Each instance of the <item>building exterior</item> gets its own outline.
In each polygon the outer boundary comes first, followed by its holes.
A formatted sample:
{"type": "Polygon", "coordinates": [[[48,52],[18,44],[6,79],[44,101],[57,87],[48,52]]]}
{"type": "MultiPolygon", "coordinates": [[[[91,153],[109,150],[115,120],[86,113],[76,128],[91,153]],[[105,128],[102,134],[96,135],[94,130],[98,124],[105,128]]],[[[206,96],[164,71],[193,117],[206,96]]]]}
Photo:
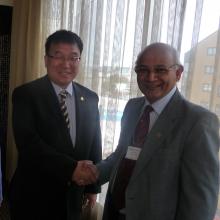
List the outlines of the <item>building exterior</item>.
{"type": "MultiPolygon", "coordinates": [[[[192,102],[200,105],[212,111],[217,114],[220,120],[220,31],[217,31],[206,38],[197,44],[195,48],[193,48],[185,54],[184,59],[184,72],[182,77],[181,88],[181,92],[186,98],[192,102]]],[[[219,196],[219,201],[217,213],[220,217],[220,193],[219,196]]],[[[215,219],[219,219],[217,215],[215,219]]]]}
{"type": "Polygon", "coordinates": [[[189,100],[206,108],[216,113],[220,117],[220,59],[219,48],[215,47],[220,43],[219,41],[220,32],[215,32],[200,42],[193,48],[185,54],[184,59],[184,68],[185,68],[182,79],[181,90],[182,94],[189,100]]]}

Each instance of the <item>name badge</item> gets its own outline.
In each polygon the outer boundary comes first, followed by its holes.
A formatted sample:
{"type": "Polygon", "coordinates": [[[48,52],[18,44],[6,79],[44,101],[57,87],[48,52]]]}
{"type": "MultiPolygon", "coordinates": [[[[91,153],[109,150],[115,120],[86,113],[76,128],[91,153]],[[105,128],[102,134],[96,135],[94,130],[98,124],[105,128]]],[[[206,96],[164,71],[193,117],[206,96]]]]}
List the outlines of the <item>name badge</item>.
{"type": "Polygon", "coordinates": [[[125,158],[133,160],[137,160],[141,151],[141,148],[130,146],[128,146],[127,152],[125,158]]]}

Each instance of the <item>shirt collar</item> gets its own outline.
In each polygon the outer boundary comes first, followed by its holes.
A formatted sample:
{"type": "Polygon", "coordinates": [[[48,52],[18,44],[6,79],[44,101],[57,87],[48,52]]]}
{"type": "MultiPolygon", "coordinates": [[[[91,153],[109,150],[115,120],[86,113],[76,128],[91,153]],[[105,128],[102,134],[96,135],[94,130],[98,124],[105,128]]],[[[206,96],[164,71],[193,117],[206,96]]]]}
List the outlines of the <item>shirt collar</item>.
{"type": "Polygon", "coordinates": [[[145,107],[146,105],[150,105],[152,106],[154,110],[158,115],[161,114],[161,113],[170,100],[174,94],[177,88],[176,89],[176,85],[169,93],[162,98],[152,104],[151,105],[147,99],[144,100],[146,100],[145,103],[145,107]]]}
{"type": "MultiPolygon", "coordinates": [[[[59,93],[64,89],[62,88],[58,85],[51,81],[52,84],[55,91],[58,97],[59,93]]],[[[65,89],[71,97],[73,94],[73,86],[71,81],[65,89]]]]}

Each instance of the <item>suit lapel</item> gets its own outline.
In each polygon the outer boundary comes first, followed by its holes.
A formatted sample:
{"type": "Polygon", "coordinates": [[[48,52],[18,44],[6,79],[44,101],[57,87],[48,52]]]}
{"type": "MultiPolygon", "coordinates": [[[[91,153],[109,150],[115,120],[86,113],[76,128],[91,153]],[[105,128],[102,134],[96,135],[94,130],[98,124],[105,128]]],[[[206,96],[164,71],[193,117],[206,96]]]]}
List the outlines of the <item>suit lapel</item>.
{"type": "Polygon", "coordinates": [[[178,120],[181,116],[181,111],[182,113],[181,106],[182,98],[178,91],[176,91],[176,92],[157,120],[154,125],[149,134],[146,140],[142,150],[138,159],[132,175],[131,178],[130,182],[134,181],[142,170],[145,167],[156,150],[161,147],[161,145],[171,131],[178,121],[178,120]]]}
{"type": "Polygon", "coordinates": [[[43,99],[46,101],[48,108],[49,112],[55,116],[56,120],[58,120],[58,124],[62,125],[62,115],[60,109],[59,102],[57,96],[51,83],[47,76],[46,75],[43,79],[42,77],[42,86],[41,90],[42,94],[41,94],[43,99]]]}
{"type": "MultiPolygon", "coordinates": [[[[53,87],[48,77],[49,76],[46,76],[42,78],[42,87],[40,91],[41,91],[42,99],[46,100],[45,101],[45,106],[48,106],[48,109],[47,109],[50,114],[54,116],[54,120],[58,121],[57,122],[57,125],[60,129],[60,131],[63,135],[63,142],[67,141],[68,142],[63,144],[65,145],[63,146],[68,145],[72,146],[72,143],[70,135],[64,119],[60,109],[60,107],[58,99],[53,87]]],[[[71,152],[72,154],[72,151],[73,147],[72,147],[71,152]]]]}
{"type": "Polygon", "coordinates": [[[127,145],[126,146],[124,154],[127,150],[127,146],[132,144],[132,141],[135,129],[139,119],[140,115],[145,103],[145,99],[146,98],[142,97],[135,103],[131,105],[132,109],[128,110],[130,111],[128,115],[126,116],[125,121],[126,123],[124,127],[127,129],[124,129],[125,134],[124,134],[128,143],[123,143],[123,145],[127,145]]]}
{"type": "Polygon", "coordinates": [[[129,108],[129,112],[126,112],[125,110],[122,120],[125,123],[122,123],[121,133],[120,137],[119,144],[118,148],[120,148],[119,158],[117,161],[117,162],[114,167],[113,174],[110,181],[111,181],[111,188],[110,190],[112,191],[114,186],[114,182],[117,174],[117,170],[121,161],[124,157],[127,151],[128,146],[132,144],[132,140],[135,128],[137,123],[143,107],[145,103],[145,98],[144,97],[138,98],[135,103],[133,103],[127,108],[129,108]]]}
{"type": "MultiPolygon", "coordinates": [[[[119,143],[118,145],[120,145],[117,147],[124,148],[119,151],[121,151],[120,156],[120,160],[124,157],[127,151],[128,146],[132,145],[132,141],[135,129],[142,109],[145,103],[145,98],[143,97],[140,98],[136,100],[136,102],[131,104],[128,108],[129,108],[129,112],[127,112],[125,111],[123,116],[122,119],[122,125],[119,143]],[[124,120],[124,124],[123,122],[124,120]]],[[[120,164],[120,161],[119,162],[120,164]]]]}
{"type": "MultiPolygon", "coordinates": [[[[73,87],[75,95],[76,114],[76,141],[74,151],[76,154],[74,155],[80,155],[84,152],[83,151],[85,148],[80,147],[80,142],[81,144],[84,137],[82,136],[83,134],[82,128],[83,124],[83,119],[86,115],[86,112],[85,112],[87,108],[86,105],[87,105],[87,101],[82,89],[75,83],[73,83],[73,87]]],[[[80,159],[80,156],[79,157],[80,159]]]]}

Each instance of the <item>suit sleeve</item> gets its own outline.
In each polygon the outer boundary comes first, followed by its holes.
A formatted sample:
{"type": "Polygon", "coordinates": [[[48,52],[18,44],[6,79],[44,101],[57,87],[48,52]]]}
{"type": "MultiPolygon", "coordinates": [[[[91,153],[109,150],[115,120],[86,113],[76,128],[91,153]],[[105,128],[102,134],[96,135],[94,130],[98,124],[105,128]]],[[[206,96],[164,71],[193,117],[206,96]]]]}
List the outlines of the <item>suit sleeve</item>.
{"type": "MultiPolygon", "coordinates": [[[[97,106],[96,121],[96,126],[94,138],[91,149],[92,149],[89,158],[89,160],[93,161],[94,164],[96,164],[101,161],[102,157],[101,137],[100,123],[100,120],[98,108],[97,106]]],[[[93,184],[85,187],[85,193],[100,193],[101,191],[101,186],[98,184],[93,184]]]]}
{"type": "Polygon", "coordinates": [[[180,187],[180,195],[178,207],[176,220],[196,220],[194,219],[203,220],[213,220],[216,210],[218,198],[219,174],[219,160],[218,156],[219,144],[219,126],[217,117],[213,114],[209,113],[205,113],[197,122],[193,127],[186,141],[183,153],[181,166],[180,187]]]}
{"type": "Polygon", "coordinates": [[[37,117],[35,114],[34,105],[32,101],[33,98],[27,88],[26,89],[22,88],[15,89],[12,96],[13,110],[12,114],[13,128],[15,140],[19,155],[20,160],[34,168],[33,172],[40,170],[43,172],[50,174],[62,181],[66,182],[70,180],[72,175],[73,170],[76,166],[76,161],[75,161],[67,155],[57,151],[51,146],[44,141],[40,136],[36,128],[36,123],[37,117]]]}
{"type": "Polygon", "coordinates": [[[111,175],[113,170],[113,167],[115,167],[115,164],[119,161],[123,147],[124,147],[122,143],[126,136],[127,135],[126,128],[127,115],[129,107],[129,102],[128,102],[123,113],[123,115],[121,121],[121,130],[118,145],[115,151],[108,157],[104,160],[97,164],[97,168],[98,168],[100,174],[99,177],[99,182],[101,185],[104,184],[109,181],[111,175]]]}

